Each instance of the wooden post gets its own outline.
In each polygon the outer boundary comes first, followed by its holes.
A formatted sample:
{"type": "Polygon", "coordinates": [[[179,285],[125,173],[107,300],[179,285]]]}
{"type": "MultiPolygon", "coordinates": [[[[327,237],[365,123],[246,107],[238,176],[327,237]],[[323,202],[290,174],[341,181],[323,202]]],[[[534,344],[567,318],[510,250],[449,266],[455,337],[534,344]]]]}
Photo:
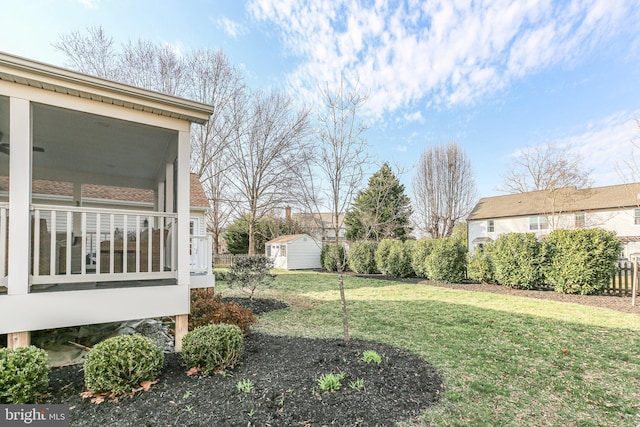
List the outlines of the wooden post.
{"type": "Polygon", "coordinates": [[[632,306],[635,306],[638,283],[638,260],[637,256],[634,262],[633,275],[632,296],[632,306]]]}
{"type": "Polygon", "coordinates": [[[175,352],[181,352],[182,348],[182,339],[188,331],[188,313],[183,315],[177,315],[175,319],[175,352]]]}
{"type": "Polygon", "coordinates": [[[10,333],[7,336],[7,346],[11,349],[15,349],[24,347],[28,347],[30,344],[30,332],[26,332],[10,333]]]}

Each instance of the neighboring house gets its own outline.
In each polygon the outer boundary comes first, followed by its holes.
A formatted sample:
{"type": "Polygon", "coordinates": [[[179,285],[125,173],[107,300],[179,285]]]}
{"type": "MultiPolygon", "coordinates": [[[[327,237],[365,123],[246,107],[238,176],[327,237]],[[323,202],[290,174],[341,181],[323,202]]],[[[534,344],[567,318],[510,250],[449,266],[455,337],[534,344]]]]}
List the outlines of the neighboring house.
{"type": "Polygon", "coordinates": [[[533,232],[540,238],[546,236],[554,229],[601,228],[615,232],[625,247],[620,256],[630,258],[640,251],[640,183],[627,184],[578,190],[574,187],[565,188],[553,193],[542,191],[481,198],[467,219],[469,252],[473,253],[476,246],[495,240],[502,234],[513,232],[533,232]]]}
{"type": "MultiPolygon", "coordinates": [[[[293,213],[292,215],[288,209],[287,214],[292,220],[296,222],[310,235],[323,242],[335,242],[335,216],[331,213],[293,213]]],[[[344,214],[341,214],[338,219],[340,226],[338,233],[339,242],[345,242],[346,228],[344,224],[344,214]]]]}
{"type": "Polygon", "coordinates": [[[270,241],[265,244],[266,256],[272,260],[274,267],[287,270],[312,269],[321,269],[320,256],[322,245],[320,241],[307,234],[296,234],[294,235],[284,235],[270,241]]]}
{"type": "Polygon", "coordinates": [[[206,123],[213,110],[213,106],[129,86],[6,54],[0,53],[0,174],[8,185],[0,197],[0,334],[8,334],[8,347],[28,346],[32,330],[164,316],[176,316],[176,351],[181,349],[181,339],[187,328],[191,286],[212,286],[210,243],[204,233],[205,203],[190,172],[190,123],[206,123]]]}

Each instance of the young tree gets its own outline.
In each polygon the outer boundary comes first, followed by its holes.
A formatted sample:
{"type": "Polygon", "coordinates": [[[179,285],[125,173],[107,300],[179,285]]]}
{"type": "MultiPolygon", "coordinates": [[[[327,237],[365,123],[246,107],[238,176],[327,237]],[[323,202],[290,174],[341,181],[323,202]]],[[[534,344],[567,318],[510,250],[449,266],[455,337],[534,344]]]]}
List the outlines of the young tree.
{"type": "Polygon", "coordinates": [[[367,188],[358,194],[350,210],[346,213],[345,222],[348,228],[346,234],[348,240],[373,240],[377,242],[386,238],[395,238],[405,241],[410,231],[409,220],[412,212],[410,199],[405,193],[405,188],[398,180],[388,164],[384,163],[380,170],[370,177],[367,188]]]}
{"type": "Polygon", "coordinates": [[[270,274],[270,270],[273,266],[271,260],[265,256],[252,256],[254,257],[241,258],[236,261],[234,265],[230,268],[228,278],[228,283],[230,287],[238,287],[249,294],[249,301],[252,302],[254,294],[257,289],[268,288],[275,278],[275,274],[270,274]]]}
{"type": "MultiPolygon", "coordinates": [[[[324,109],[317,115],[317,151],[304,168],[298,169],[300,179],[305,184],[301,186],[300,201],[309,211],[318,214],[328,206],[332,216],[331,226],[333,231],[335,245],[340,245],[340,231],[345,213],[362,182],[365,168],[369,161],[367,150],[367,142],[363,135],[365,128],[360,122],[358,114],[366,99],[360,92],[357,86],[350,91],[342,80],[336,88],[330,88],[328,84],[320,90],[324,103],[324,109]]],[[[345,343],[349,342],[348,318],[344,288],[343,274],[345,259],[338,259],[337,271],[343,317],[343,332],[345,343]]]]}
{"type": "Polygon", "coordinates": [[[573,186],[579,189],[588,188],[592,183],[591,170],[583,168],[581,156],[568,145],[562,146],[550,144],[524,148],[504,176],[502,185],[499,190],[513,194],[536,191],[545,192],[547,212],[544,212],[552,229],[557,228],[557,224],[564,205],[575,199],[575,193],[566,189],[573,186]]]}
{"type": "Polygon", "coordinates": [[[229,184],[238,196],[236,207],[249,213],[249,255],[255,254],[255,228],[259,220],[274,209],[292,202],[294,187],[298,184],[295,171],[309,159],[310,144],[307,137],[309,129],[309,114],[307,110],[295,108],[292,99],[283,93],[273,92],[268,93],[259,91],[255,93],[246,110],[238,109],[238,115],[235,119],[235,135],[227,150],[230,158],[229,177],[229,184]]]}
{"type": "Polygon", "coordinates": [[[418,228],[433,238],[438,238],[450,236],[457,222],[466,217],[473,207],[476,197],[476,187],[470,162],[463,150],[458,144],[452,142],[444,146],[433,146],[423,152],[417,166],[417,170],[412,180],[412,185],[414,196],[414,208],[416,223],[418,228]]]}

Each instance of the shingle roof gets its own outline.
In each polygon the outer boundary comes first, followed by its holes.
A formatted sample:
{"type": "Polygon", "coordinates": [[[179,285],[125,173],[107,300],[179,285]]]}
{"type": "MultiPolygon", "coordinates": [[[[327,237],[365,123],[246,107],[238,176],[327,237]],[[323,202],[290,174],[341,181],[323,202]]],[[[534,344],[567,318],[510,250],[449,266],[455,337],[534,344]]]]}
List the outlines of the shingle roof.
{"type": "Polygon", "coordinates": [[[541,191],[482,198],[478,202],[467,220],[474,220],[566,212],[592,211],[597,210],[626,208],[640,205],[640,183],[632,183],[619,185],[578,190],[574,187],[569,187],[558,190],[553,194],[547,191],[541,191]]]}
{"type": "MultiPolygon", "coordinates": [[[[331,213],[293,213],[292,218],[302,225],[306,227],[313,228],[321,227],[327,229],[333,228],[334,224],[334,215],[331,213]]],[[[340,224],[344,224],[344,214],[340,214],[338,220],[340,224]]]]}
{"type": "Polygon", "coordinates": [[[191,172],[190,177],[190,203],[192,207],[198,207],[209,208],[210,206],[209,201],[205,193],[197,174],[191,172]]]}
{"type": "Polygon", "coordinates": [[[295,234],[293,235],[283,235],[271,240],[267,242],[267,244],[284,243],[289,243],[301,237],[305,236],[309,237],[311,237],[305,234],[295,234]]]}

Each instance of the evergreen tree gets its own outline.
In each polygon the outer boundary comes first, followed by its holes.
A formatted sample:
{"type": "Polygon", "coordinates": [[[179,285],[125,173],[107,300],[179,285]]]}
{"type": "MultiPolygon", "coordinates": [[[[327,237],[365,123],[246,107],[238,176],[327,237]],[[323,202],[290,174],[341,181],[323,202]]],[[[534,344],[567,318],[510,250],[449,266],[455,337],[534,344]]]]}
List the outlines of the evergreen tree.
{"type": "Polygon", "coordinates": [[[358,194],[351,209],[346,213],[345,222],[347,229],[346,237],[350,240],[370,240],[379,241],[386,238],[394,238],[405,240],[411,231],[409,221],[412,211],[409,197],[405,193],[405,187],[399,181],[387,163],[385,163],[380,170],[370,177],[367,188],[358,194]]]}
{"type": "MultiPolygon", "coordinates": [[[[303,233],[302,227],[294,221],[273,217],[275,216],[266,216],[257,221],[255,227],[255,254],[263,254],[265,250],[265,243],[273,239],[282,235],[303,233]]],[[[232,222],[224,233],[224,237],[226,241],[229,252],[233,254],[249,254],[249,215],[245,214],[232,222]]]]}

